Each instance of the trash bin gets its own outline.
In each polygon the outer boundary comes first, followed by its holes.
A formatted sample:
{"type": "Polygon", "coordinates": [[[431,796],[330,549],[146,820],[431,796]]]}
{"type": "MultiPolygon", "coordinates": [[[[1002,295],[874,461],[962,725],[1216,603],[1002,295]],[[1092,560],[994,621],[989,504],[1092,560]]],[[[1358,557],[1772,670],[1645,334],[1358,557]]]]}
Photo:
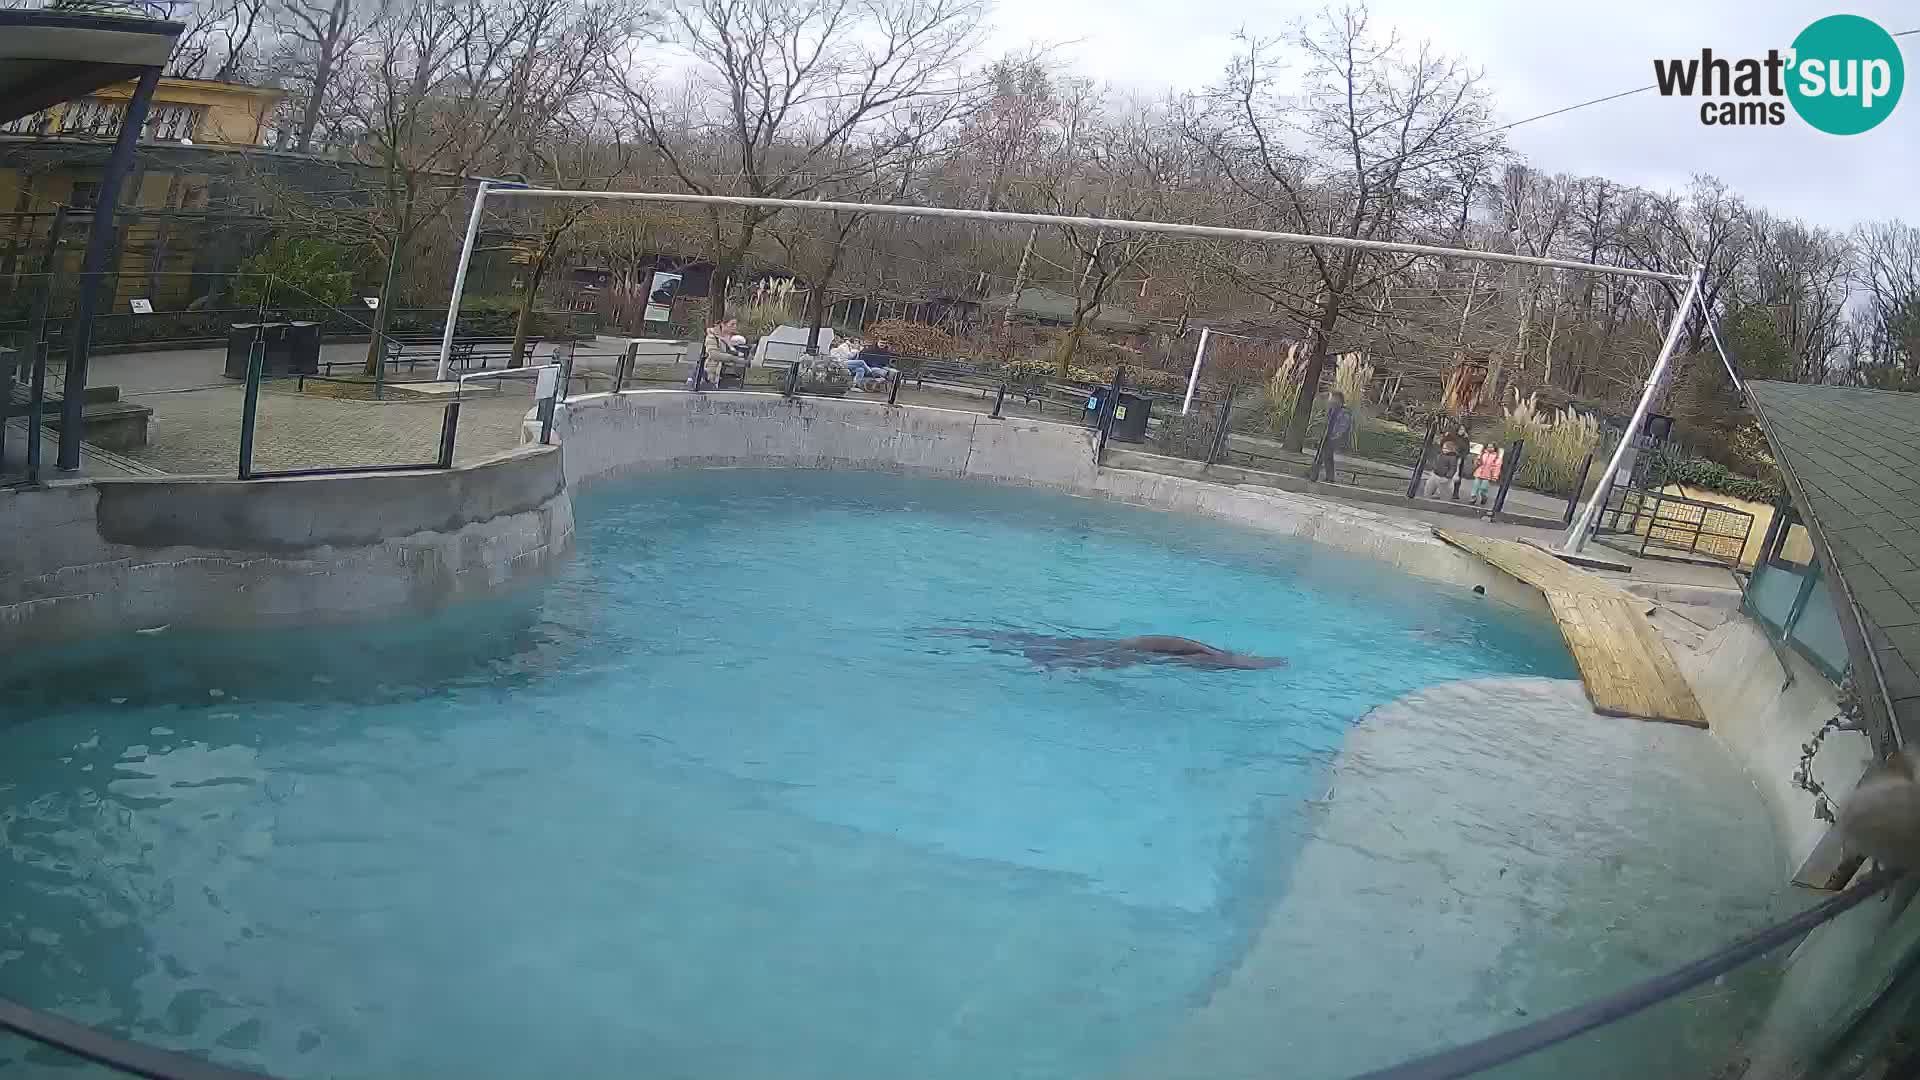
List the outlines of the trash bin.
{"type": "Polygon", "coordinates": [[[262,324],[250,323],[230,324],[223,375],[228,378],[244,380],[247,376],[247,371],[250,353],[256,334],[262,324]]]}
{"type": "Polygon", "coordinates": [[[320,324],[316,322],[305,322],[297,321],[289,324],[285,332],[286,352],[286,374],[319,374],[318,362],[320,347],[320,324]]]}
{"type": "MultiPolygon", "coordinates": [[[[1151,399],[1123,390],[1119,396],[1108,438],[1113,441],[1140,443],[1146,441],[1151,399]]],[[[1085,405],[1084,420],[1088,427],[1098,427],[1103,406],[1112,388],[1104,386],[1091,391],[1085,405]]]]}

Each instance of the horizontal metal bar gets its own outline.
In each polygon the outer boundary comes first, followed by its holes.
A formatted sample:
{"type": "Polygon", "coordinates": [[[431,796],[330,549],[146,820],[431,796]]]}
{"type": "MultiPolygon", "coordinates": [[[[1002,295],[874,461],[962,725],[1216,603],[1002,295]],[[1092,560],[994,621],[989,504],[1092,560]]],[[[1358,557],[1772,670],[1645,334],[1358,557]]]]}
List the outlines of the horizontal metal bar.
{"type": "Polygon", "coordinates": [[[164,1049],[122,1040],[70,1019],[28,1007],[0,997],[0,1028],[118,1071],[151,1080],[270,1080],[264,1074],[230,1068],[164,1049]]]}
{"type": "Polygon", "coordinates": [[[248,479],[267,479],[388,472],[433,471],[443,468],[436,462],[424,462],[393,465],[380,465],[325,467],[270,471],[253,471],[248,479]]]}
{"type": "Polygon", "coordinates": [[[1187,235],[1242,241],[1295,243],[1307,245],[1439,256],[1476,261],[1517,264],[1688,284],[1691,275],[1566,260],[1407,243],[1190,224],[928,206],[655,192],[620,192],[530,188],[485,190],[482,198],[539,198],[658,202],[865,213],[992,222],[1187,235]]]}

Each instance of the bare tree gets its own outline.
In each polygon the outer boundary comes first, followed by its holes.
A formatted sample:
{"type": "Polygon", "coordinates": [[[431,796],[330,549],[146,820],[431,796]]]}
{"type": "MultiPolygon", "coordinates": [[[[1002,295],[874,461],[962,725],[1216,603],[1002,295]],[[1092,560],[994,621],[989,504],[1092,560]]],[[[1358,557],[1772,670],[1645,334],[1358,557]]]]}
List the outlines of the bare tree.
{"type": "Polygon", "coordinates": [[[1902,369],[1910,378],[1920,374],[1920,229],[1897,219],[1863,225],[1853,234],[1858,257],[1853,280],[1863,302],[1858,345],[1858,366],[1902,369]]]}
{"type": "MultiPolygon", "coordinates": [[[[659,71],[622,74],[623,95],[641,139],[652,147],[681,186],[692,193],[794,198],[811,195],[893,166],[917,144],[915,114],[944,97],[963,93],[961,64],[977,45],[985,14],[981,0],[682,0],[668,15],[661,69],[684,77],[671,80],[659,71]]],[[[710,299],[713,320],[724,318],[727,288],[774,210],[714,208],[709,215],[715,264],[710,299]]]]}
{"type": "Polygon", "coordinates": [[[267,25],[263,18],[268,0],[210,0],[195,5],[186,29],[175,42],[166,70],[171,76],[231,81],[250,75],[255,64],[256,36],[267,25]]]}
{"type": "Polygon", "coordinates": [[[449,210],[468,202],[473,188],[466,178],[477,162],[489,160],[513,99],[508,90],[529,10],[512,0],[487,0],[473,5],[454,0],[419,0],[371,24],[362,49],[355,51],[340,77],[352,162],[340,190],[302,191],[264,177],[260,186],[281,213],[311,231],[355,243],[376,255],[386,267],[369,343],[366,374],[380,375],[385,363],[385,334],[395,294],[395,274],[431,224],[452,232],[449,210]],[[377,179],[377,187],[364,183],[369,170],[377,179]]]}
{"type": "MultiPolygon", "coordinates": [[[[1282,94],[1277,86],[1277,41],[1242,35],[1241,49],[1220,83],[1207,91],[1190,132],[1239,191],[1255,202],[1267,219],[1291,231],[1378,240],[1458,231],[1476,179],[1504,151],[1476,73],[1421,46],[1407,56],[1391,34],[1383,42],[1369,33],[1365,9],[1348,7],[1300,27],[1291,40],[1311,60],[1303,95],[1282,94]]],[[[1304,324],[1311,346],[1285,444],[1294,451],[1303,447],[1312,405],[1334,332],[1351,307],[1403,264],[1355,249],[1313,247],[1285,273],[1273,275],[1263,293],[1304,324]]]]}
{"type": "Polygon", "coordinates": [[[386,17],[386,0],[277,0],[272,16],[288,60],[304,72],[294,96],[300,105],[300,119],[292,131],[292,148],[299,153],[310,152],[325,109],[332,99],[340,71],[374,19],[386,17]]]}

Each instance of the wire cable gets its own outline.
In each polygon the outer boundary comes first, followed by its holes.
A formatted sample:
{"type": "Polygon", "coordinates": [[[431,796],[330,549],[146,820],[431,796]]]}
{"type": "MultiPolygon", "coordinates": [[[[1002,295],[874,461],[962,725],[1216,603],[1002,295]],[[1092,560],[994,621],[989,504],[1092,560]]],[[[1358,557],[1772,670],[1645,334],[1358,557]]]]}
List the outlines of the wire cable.
{"type": "Polygon", "coordinates": [[[1523,1026],[1493,1036],[1392,1067],[1363,1074],[1354,1080],[1455,1080],[1490,1069],[1632,1015],[1722,975],[1783,946],[1887,889],[1903,877],[1898,871],[1876,870],[1849,888],[1795,916],[1740,939],[1716,953],[1681,968],[1523,1026]]]}

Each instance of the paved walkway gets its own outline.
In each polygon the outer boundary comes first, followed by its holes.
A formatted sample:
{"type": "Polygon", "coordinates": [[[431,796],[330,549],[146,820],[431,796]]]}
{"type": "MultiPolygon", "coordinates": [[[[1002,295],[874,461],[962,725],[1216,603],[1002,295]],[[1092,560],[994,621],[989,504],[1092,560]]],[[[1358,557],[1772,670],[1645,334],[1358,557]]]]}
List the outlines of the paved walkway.
{"type": "MultiPolygon", "coordinates": [[[[224,349],[212,348],[104,355],[91,360],[88,383],[120,386],[123,399],[153,408],[146,448],[124,452],[124,457],[165,474],[236,474],[244,391],[241,383],[223,377],[224,349]]],[[[445,400],[346,400],[294,392],[294,382],[276,379],[262,388],[255,439],[254,466],[261,470],[427,463],[438,457],[445,400]]],[[[455,462],[474,461],[518,446],[521,420],[533,404],[531,381],[503,383],[499,389],[476,388],[464,395],[456,443],[455,462]]],[[[365,352],[364,344],[323,345],[321,359],[338,363],[335,372],[347,373],[365,352]]]]}

